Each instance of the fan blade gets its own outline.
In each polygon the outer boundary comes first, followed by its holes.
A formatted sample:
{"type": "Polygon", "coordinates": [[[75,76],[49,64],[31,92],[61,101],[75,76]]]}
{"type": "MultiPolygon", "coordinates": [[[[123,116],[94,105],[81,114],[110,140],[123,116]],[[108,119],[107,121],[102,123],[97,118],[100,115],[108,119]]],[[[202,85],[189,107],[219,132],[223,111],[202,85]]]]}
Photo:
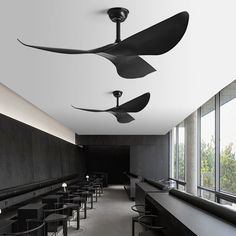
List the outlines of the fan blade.
{"type": "Polygon", "coordinates": [[[141,58],[138,56],[117,56],[104,53],[99,53],[97,54],[109,60],[116,66],[117,72],[121,77],[129,79],[140,78],[145,76],[157,70],[154,69],[154,68],[141,58]]]}
{"type": "Polygon", "coordinates": [[[116,111],[133,112],[138,112],[145,108],[145,107],[148,103],[150,98],[150,93],[146,93],[142,95],[121,105],[117,107],[113,108],[112,107],[112,111],[116,111]]]}
{"type": "Polygon", "coordinates": [[[186,30],[188,24],[189,18],[189,14],[186,12],[181,12],[165,20],[130,37],[122,41],[115,46],[107,50],[106,53],[114,55],[130,56],[131,55],[159,55],[167,52],[173,48],[182,38],[186,30]]]}
{"type": "Polygon", "coordinates": [[[102,110],[92,109],[87,109],[76,107],[72,105],[71,105],[73,108],[85,111],[94,112],[106,112],[106,110],[102,110]]]}
{"type": "Polygon", "coordinates": [[[114,115],[119,123],[128,123],[134,120],[135,120],[132,116],[125,112],[119,112],[107,111],[110,113],[114,115]]]}
{"type": "Polygon", "coordinates": [[[90,50],[81,50],[73,49],[55,48],[39,46],[29,45],[24,43],[18,39],[17,39],[21,44],[27,47],[35,48],[36,49],[43,50],[56,53],[69,54],[81,54],[96,53],[103,52],[110,48],[111,48],[115,45],[116,45],[115,43],[111,44],[109,44],[105,46],[98,48],[90,50]]]}

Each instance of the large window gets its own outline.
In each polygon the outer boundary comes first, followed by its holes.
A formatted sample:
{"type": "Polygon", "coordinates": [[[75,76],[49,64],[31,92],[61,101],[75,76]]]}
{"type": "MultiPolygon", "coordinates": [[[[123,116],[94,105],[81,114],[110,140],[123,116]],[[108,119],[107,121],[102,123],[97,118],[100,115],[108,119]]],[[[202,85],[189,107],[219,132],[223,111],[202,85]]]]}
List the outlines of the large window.
{"type": "Polygon", "coordinates": [[[235,156],[236,150],[236,82],[235,82],[228,86],[220,92],[220,190],[236,195],[236,154],[235,156]]]}
{"type": "Polygon", "coordinates": [[[171,155],[170,175],[171,179],[175,181],[178,188],[182,190],[185,188],[185,139],[185,129],[183,121],[182,123],[172,129],[171,136],[171,140],[172,144],[171,146],[172,150],[171,155]]]}
{"type": "Polygon", "coordinates": [[[200,108],[199,111],[200,126],[198,130],[200,133],[200,152],[199,159],[200,157],[199,166],[199,194],[200,196],[219,203],[236,207],[236,80],[211,99],[200,108]]]}
{"type": "Polygon", "coordinates": [[[200,178],[201,182],[200,185],[207,188],[213,189],[215,186],[215,98],[213,98],[210,100],[205,104],[201,107],[201,145],[200,160],[201,158],[200,167],[200,178]]]}
{"type": "Polygon", "coordinates": [[[179,166],[178,171],[178,176],[179,180],[185,181],[185,132],[184,123],[181,123],[178,127],[178,156],[179,160],[178,162],[179,166]]]}

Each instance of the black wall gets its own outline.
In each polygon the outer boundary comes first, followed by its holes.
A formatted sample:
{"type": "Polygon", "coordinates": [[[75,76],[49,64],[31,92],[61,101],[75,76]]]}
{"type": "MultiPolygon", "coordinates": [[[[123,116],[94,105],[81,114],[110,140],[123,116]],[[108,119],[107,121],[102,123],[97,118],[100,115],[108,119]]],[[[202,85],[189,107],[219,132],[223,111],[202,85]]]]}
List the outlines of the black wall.
{"type": "Polygon", "coordinates": [[[78,174],[84,177],[85,169],[84,151],[77,146],[72,144],[27,125],[10,118],[1,114],[0,115],[0,190],[26,184],[62,177],[73,174],[78,174]]]}
{"type": "Polygon", "coordinates": [[[87,153],[86,160],[87,166],[87,170],[90,172],[107,172],[108,174],[108,184],[123,184],[123,172],[129,172],[129,168],[130,160],[129,158],[130,152],[129,146],[88,146],[90,147],[86,147],[87,153]]]}
{"type": "MultiPolygon", "coordinates": [[[[132,174],[140,175],[146,178],[153,179],[157,179],[162,178],[167,179],[169,170],[169,134],[165,135],[76,135],[76,142],[81,145],[110,145],[114,147],[121,145],[128,145],[130,148],[130,168],[129,172],[134,173],[132,174]]],[[[92,162],[90,160],[89,164],[92,162]]]]}
{"type": "Polygon", "coordinates": [[[156,136],[156,138],[155,145],[131,145],[130,148],[130,172],[137,175],[140,175],[146,178],[151,179],[157,179],[162,178],[167,179],[168,177],[169,165],[169,134],[161,136],[156,136]]]}

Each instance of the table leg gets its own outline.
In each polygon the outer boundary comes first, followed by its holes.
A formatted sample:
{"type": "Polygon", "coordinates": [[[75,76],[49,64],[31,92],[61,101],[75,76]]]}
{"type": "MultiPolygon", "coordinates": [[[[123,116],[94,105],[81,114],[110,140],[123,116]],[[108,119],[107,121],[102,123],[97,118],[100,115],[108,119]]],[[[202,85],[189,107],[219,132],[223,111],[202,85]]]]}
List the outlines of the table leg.
{"type": "Polygon", "coordinates": [[[87,217],[87,202],[85,200],[84,205],[84,219],[88,218],[87,217]]]}
{"type": "Polygon", "coordinates": [[[77,210],[77,230],[80,229],[80,207],[78,207],[77,210]]]}
{"type": "Polygon", "coordinates": [[[63,236],[67,236],[67,219],[64,219],[63,222],[63,236]]]}
{"type": "Polygon", "coordinates": [[[91,194],[91,209],[93,209],[93,194],[91,194]]]}

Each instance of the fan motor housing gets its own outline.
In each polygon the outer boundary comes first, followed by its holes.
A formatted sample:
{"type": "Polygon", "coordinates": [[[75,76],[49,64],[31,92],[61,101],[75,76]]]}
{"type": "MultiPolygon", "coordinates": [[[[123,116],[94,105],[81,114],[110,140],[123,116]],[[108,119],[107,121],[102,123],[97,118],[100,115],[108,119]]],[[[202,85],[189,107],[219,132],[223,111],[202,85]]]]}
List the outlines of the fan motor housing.
{"type": "Polygon", "coordinates": [[[125,21],[127,17],[129,12],[128,9],[119,7],[114,7],[116,8],[110,8],[107,12],[110,18],[113,22],[123,22],[125,21]]]}

